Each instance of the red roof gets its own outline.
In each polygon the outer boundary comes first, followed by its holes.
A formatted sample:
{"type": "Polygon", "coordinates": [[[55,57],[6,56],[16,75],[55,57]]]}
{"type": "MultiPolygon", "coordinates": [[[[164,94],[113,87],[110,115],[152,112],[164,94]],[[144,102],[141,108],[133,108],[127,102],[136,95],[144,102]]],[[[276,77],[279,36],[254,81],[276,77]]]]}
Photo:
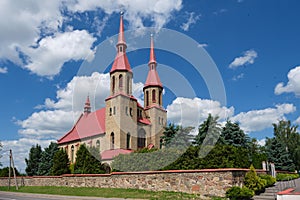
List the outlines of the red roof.
{"type": "Polygon", "coordinates": [[[105,112],[106,110],[107,109],[103,108],[98,110],[97,111],[86,114],[81,114],[81,115],[76,123],[70,131],[60,139],[58,140],[58,144],[61,144],[73,141],[79,140],[85,138],[94,136],[100,134],[104,134],[105,132],[105,112]]]}
{"type": "Polygon", "coordinates": [[[147,118],[140,118],[139,117],[138,122],[148,125],[152,124],[151,123],[147,118]]]}
{"type": "Polygon", "coordinates": [[[102,160],[110,160],[114,158],[116,156],[120,154],[128,154],[133,152],[133,150],[125,149],[112,149],[110,150],[106,150],[101,153],[101,156],[102,160]]]}

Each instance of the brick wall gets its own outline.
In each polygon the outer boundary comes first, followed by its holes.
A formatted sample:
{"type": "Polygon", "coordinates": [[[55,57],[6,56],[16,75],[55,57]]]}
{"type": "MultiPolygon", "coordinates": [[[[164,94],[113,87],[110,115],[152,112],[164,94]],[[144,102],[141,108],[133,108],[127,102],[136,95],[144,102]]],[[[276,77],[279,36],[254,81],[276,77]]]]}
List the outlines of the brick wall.
{"type": "MultiPolygon", "coordinates": [[[[248,169],[232,169],[216,169],[194,170],[178,170],[162,171],[140,172],[115,172],[111,174],[83,175],[71,175],[71,174],[59,176],[45,176],[23,177],[18,177],[18,184],[21,185],[22,183],[26,186],[58,186],[81,187],[117,188],[129,188],[142,189],[154,191],[172,191],[190,193],[197,193],[203,195],[224,197],[226,190],[234,185],[242,186],[244,177],[248,169]]],[[[0,178],[0,186],[8,186],[8,178],[0,178]]],[[[14,179],[10,182],[14,185],[14,179]]]]}

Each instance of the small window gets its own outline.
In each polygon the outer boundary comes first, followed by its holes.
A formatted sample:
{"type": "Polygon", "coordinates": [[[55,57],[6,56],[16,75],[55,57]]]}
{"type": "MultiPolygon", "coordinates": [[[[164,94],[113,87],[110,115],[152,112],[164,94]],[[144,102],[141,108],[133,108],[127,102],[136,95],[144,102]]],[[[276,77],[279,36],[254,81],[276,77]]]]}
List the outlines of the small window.
{"type": "Polygon", "coordinates": [[[119,46],[121,47],[119,48],[121,53],[123,50],[122,46],[119,46]]]}
{"type": "Polygon", "coordinates": [[[156,103],[154,102],[156,102],[156,91],[154,90],[152,90],[152,102],[156,103]]]}
{"type": "Polygon", "coordinates": [[[159,124],[161,124],[160,117],[158,117],[159,124]]]}
{"type": "Polygon", "coordinates": [[[114,137],[114,133],[112,131],[111,136],[111,149],[114,149],[115,138],[114,137]]]}
{"type": "Polygon", "coordinates": [[[126,105],[125,112],[128,117],[128,107],[126,105]]]}
{"type": "Polygon", "coordinates": [[[114,105],[113,109],[113,113],[115,116],[116,112],[116,107],[114,105]]]}
{"type": "Polygon", "coordinates": [[[115,77],[113,75],[112,80],[112,92],[114,95],[115,91],[115,77]]]}
{"type": "Polygon", "coordinates": [[[100,150],[100,140],[97,140],[96,143],[96,148],[100,150]]]}
{"type": "Polygon", "coordinates": [[[163,143],[163,139],[160,139],[160,146],[159,144],[160,148],[161,149],[162,149],[163,143]]]}
{"type": "Polygon", "coordinates": [[[132,108],[130,108],[130,109],[130,114],[131,118],[133,115],[132,111],[133,112],[132,108]]]}
{"type": "Polygon", "coordinates": [[[127,149],[130,149],[130,140],[131,138],[130,133],[127,133],[126,145],[127,149]]]}
{"type": "Polygon", "coordinates": [[[109,110],[109,114],[111,117],[112,113],[112,108],[110,108],[109,110]]]}
{"type": "Polygon", "coordinates": [[[149,93],[150,92],[146,91],[146,107],[149,106],[149,93]]]}
{"type": "Polygon", "coordinates": [[[119,88],[122,88],[123,86],[123,75],[121,73],[119,76],[119,88]]]}

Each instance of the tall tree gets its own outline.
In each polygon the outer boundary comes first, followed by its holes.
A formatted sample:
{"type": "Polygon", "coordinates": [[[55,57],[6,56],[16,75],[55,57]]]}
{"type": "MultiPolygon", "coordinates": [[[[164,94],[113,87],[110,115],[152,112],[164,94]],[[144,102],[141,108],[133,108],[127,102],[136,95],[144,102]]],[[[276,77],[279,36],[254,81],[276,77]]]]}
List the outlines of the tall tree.
{"type": "Polygon", "coordinates": [[[238,147],[244,147],[244,148],[248,147],[249,142],[249,138],[239,126],[239,124],[238,123],[234,123],[229,120],[228,120],[222,130],[221,135],[221,141],[226,144],[238,147]]]}
{"type": "Polygon", "coordinates": [[[195,138],[192,144],[199,145],[197,146],[202,145],[203,141],[206,144],[214,144],[218,139],[220,135],[221,131],[221,126],[218,122],[219,117],[218,116],[214,117],[210,114],[209,114],[207,119],[201,124],[199,126],[198,130],[198,134],[195,138]]]}
{"type": "Polygon", "coordinates": [[[276,138],[268,138],[266,142],[266,147],[268,158],[268,160],[274,163],[277,170],[282,170],[293,171],[295,170],[295,166],[288,151],[286,147],[282,141],[275,137],[276,138]]]}
{"type": "Polygon", "coordinates": [[[61,149],[62,150],[58,150],[54,155],[53,160],[53,165],[51,169],[51,175],[59,175],[66,174],[70,173],[69,162],[68,156],[66,152],[65,151],[61,149]]]}
{"type": "Polygon", "coordinates": [[[41,156],[41,160],[39,164],[38,175],[50,175],[51,169],[53,165],[53,159],[55,154],[59,149],[57,143],[51,142],[47,148],[43,151],[41,156]]]}
{"type": "Polygon", "coordinates": [[[178,131],[180,127],[179,126],[174,124],[175,123],[170,123],[169,125],[164,128],[165,129],[163,133],[163,136],[161,136],[162,141],[162,145],[165,146],[169,146],[172,142],[173,139],[178,131]]]}
{"type": "Polygon", "coordinates": [[[101,160],[100,153],[98,149],[94,147],[92,147],[88,149],[85,145],[86,144],[81,144],[83,145],[80,145],[79,149],[76,154],[76,162],[74,168],[75,173],[86,174],[94,174],[105,173],[101,164],[101,160]]]}
{"type": "MultiPolygon", "coordinates": [[[[2,150],[2,144],[0,140],[0,160],[2,157],[2,152],[1,154],[2,150]]],[[[2,163],[0,161],[0,166],[2,166],[2,163]]]]}
{"type": "Polygon", "coordinates": [[[31,176],[38,175],[39,164],[41,160],[41,158],[42,150],[40,145],[36,144],[36,146],[32,146],[29,153],[29,159],[25,158],[25,161],[27,166],[25,170],[27,174],[27,175],[31,176]]]}

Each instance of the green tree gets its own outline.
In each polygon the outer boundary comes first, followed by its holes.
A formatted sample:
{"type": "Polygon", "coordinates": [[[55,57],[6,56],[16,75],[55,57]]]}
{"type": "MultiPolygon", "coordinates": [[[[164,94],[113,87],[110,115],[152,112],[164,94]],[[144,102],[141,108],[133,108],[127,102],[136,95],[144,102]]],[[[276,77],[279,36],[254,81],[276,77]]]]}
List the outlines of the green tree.
{"type": "Polygon", "coordinates": [[[163,136],[161,136],[162,141],[162,145],[165,146],[169,146],[171,143],[173,138],[174,138],[180,127],[179,126],[174,124],[175,123],[170,123],[169,125],[164,128],[165,129],[163,133],[163,136]]]}
{"type": "MultiPolygon", "coordinates": [[[[0,160],[2,157],[2,152],[1,154],[2,150],[2,144],[0,140],[0,160]]],[[[0,161],[0,166],[2,166],[2,163],[0,161]]]]}
{"type": "Polygon", "coordinates": [[[42,150],[40,145],[36,144],[36,146],[32,146],[29,153],[29,159],[25,158],[25,161],[27,166],[25,170],[27,174],[27,175],[31,176],[38,175],[39,165],[41,158],[42,150]]]}
{"type": "Polygon", "coordinates": [[[193,144],[198,145],[198,146],[203,144],[201,143],[205,143],[205,145],[210,145],[215,144],[219,137],[221,132],[221,127],[219,123],[218,122],[219,117],[218,116],[214,117],[210,114],[209,114],[207,119],[201,124],[199,126],[198,130],[198,134],[195,138],[193,142],[193,144]]]}
{"type": "Polygon", "coordinates": [[[63,150],[59,150],[54,154],[53,161],[53,165],[51,169],[51,175],[59,175],[66,174],[70,173],[69,165],[69,161],[67,153],[63,150]]]}
{"type": "Polygon", "coordinates": [[[220,140],[227,145],[232,145],[232,146],[248,148],[249,140],[249,138],[239,126],[239,124],[238,123],[234,123],[229,120],[228,120],[222,130],[220,140]]]}
{"type": "Polygon", "coordinates": [[[51,142],[47,148],[42,152],[41,156],[41,160],[39,164],[38,175],[46,175],[44,176],[50,175],[52,166],[53,166],[53,159],[55,154],[59,149],[57,143],[51,142]]]}
{"type": "Polygon", "coordinates": [[[80,145],[79,149],[76,154],[76,161],[74,167],[74,171],[75,173],[86,174],[94,174],[105,173],[105,172],[101,164],[101,160],[100,153],[98,149],[94,147],[92,147],[88,149],[85,145],[86,144],[81,144],[83,145],[80,145]]]}
{"type": "Polygon", "coordinates": [[[282,141],[275,137],[276,138],[268,138],[266,142],[266,149],[268,157],[268,160],[274,163],[277,170],[282,170],[293,171],[295,170],[295,166],[286,147],[282,141]]]}
{"type": "Polygon", "coordinates": [[[273,124],[274,132],[274,137],[281,141],[283,146],[284,146],[289,153],[290,155],[290,157],[298,170],[300,169],[299,161],[300,159],[300,148],[299,150],[300,142],[300,135],[297,131],[298,126],[293,125],[292,126],[290,121],[280,120],[277,124],[273,124]]]}
{"type": "MultiPolygon", "coordinates": [[[[0,177],[8,177],[9,175],[9,167],[5,167],[1,169],[0,170],[0,177]]],[[[20,175],[19,171],[15,168],[16,177],[17,176],[19,176],[20,175]]],[[[11,176],[13,176],[13,169],[11,166],[11,176]]]]}

